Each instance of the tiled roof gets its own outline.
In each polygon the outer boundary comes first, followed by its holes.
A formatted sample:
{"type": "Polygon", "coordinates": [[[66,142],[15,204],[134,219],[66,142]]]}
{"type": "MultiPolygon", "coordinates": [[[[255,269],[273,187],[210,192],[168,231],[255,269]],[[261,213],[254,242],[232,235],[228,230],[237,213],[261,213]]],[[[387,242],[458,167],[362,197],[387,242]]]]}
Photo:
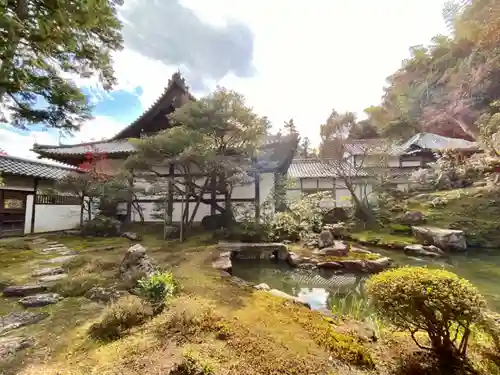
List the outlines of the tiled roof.
{"type": "Polygon", "coordinates": [[[392,154],[398,151],[398,147],[394,142],[387,139],[353,139],[345,142],[344,146],[345,148],[345,152],[351,155],[362,155],[366,153],[373,154],[384,154],[388,153],[392,154]]]}
{"type": "Polygon", "coordinates": [[[467,140],[447,137],[431,133],[420,133],[415,135],[401,145],[387,139],[364,139],[350,140],[345,143],[345,152],[351,155],[362,155],[366,153],[371,154],[381,154],[400,155],[411,151],[416,148],[437,151],[448,149],[463,150],[474,150],[478,148],[476,143],[467,140]]]}
{"type": "Polygon", "coordinates": [[[359,170],[357,171],[349,164],[344,162],[334,161],[322,161],[314,159],[294,159],[292,162],[288,170],[288,176],[291,178],[333,178],[348,175],[352,176],[356,175],[360,177],[368,176],[367,172],[359,170]]]}
{"type": "Polygon", "coordinates": [[[411,138],[400,147],[404,150],[409,151],[415,147],[422,149],[432,150],[437,151],[449,149],[464,150],[474,150],[478,148],[477,143],[462,139],[445,137],[440,135],[429,133],[419,133],[411,138]]]}
{"type": "Polygon", "coordinates": [[[71,172],[77,171],[76,168],[52,165],[40,162],[4,155],[0,155],[0,172],[3,173],[36,177],[50,179],[59,179],[71,172]]]}
{"type": "Polygon", "coordinates": [[[136,151],[134,146],[130,141],[126,140],[107,140],[95,142],[91,142],[73,145],[62,145],[58,146],[42,145],[35,144],[33,150],[41,155],[62,155],[60,156],[69,155],[82,155],[88,152],[99,152],[108,154],[117,153],[130,153],[136,151]]]}

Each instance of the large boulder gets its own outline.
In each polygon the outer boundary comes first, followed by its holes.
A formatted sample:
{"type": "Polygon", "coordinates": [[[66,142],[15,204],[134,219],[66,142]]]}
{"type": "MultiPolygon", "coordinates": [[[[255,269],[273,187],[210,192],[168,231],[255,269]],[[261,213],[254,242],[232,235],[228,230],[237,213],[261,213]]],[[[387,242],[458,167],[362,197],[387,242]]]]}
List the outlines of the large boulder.
{"type": "Polygon", "coordinates": [[[217,259],[212,263],[213,268],[226,272],[231,273],[232,267],[231,256],[231,252],[227,251],[222,253],[221,253],[217,259]]]}
{"type": "Polygon", "coordinates": [[[19,328],[28,325],[35,324],[49,316],[49,312],[33,312],[24,311],[20,312],[12,312],[4,316],[0,316],[0,335],[11,330],[19,328]]]}
{"type": "Polygon", "coordinates": [[[282,243],[254,243],[232,242],[219,242],[219,250],[229,252],[231,253],[231,257],[235,259],[261,259],[261,260],[277,258],[277,259],[287,261],[289,254],[286,245],[282,243]]]}
{"type": "Polygon", "coordinates": [[[34,338],[28,337],[2,337],[0,340],[0,360],[5,360],[15,355],[19,351],[33,346],[35,342],[34,338]]]}
{"type": "Polygon", "coordinates": [[[348,243],[343,241],[335,240],[331,245],[330,247],[325,248],[313,252],[314,255],[325,256],[347,256],[349,252],[350,247],[348,243]]]}
{"type": "Polygon", "coordinates": [[[135,244],[129,248],[125,254],[123,259],[119,267],[119,272],[120,276],[124,281],[131,282],[136,281],[138,277],[145,276],[147,277],[152,275],[156,270],[156,268],[153,263],[151,259],[147,256],[145,248],[140,244],[135,244]]]}
{"type": "Polygon", "coordinates": [[[460,230],[445,229],[428,226],[413,226],[412,229],[414,235],[419,242],[425,245],[433,245],[445,251],[465,251],[467,248],[466,238],[464,232],[460,230]]]}
{"type": "Polygon", "coordinates": [[[397,222],[404,225],[416,225],[425,223],[426,219],[424,214],[422,212],[418,211],[408,211],[403,214],[397,218],[397,222]]]}
{"type": "Polygon", "coordinates": [[[334,243],[334,239],[333,235],[330,230],[323,230],[320,234],[318,238],[318,247],[321,249],[332,246],[334,243]]]}
{"type": "Polygon", "coordinates": [[[445,254],[442,250],[437,247],[433,245],[428,246],[420,244],[416,244],[412,245],[409,245],[404,248],[404,250],[407,255],[418,256],[430,257],[437,258],[443,257],[446,255],[445,254]]]}

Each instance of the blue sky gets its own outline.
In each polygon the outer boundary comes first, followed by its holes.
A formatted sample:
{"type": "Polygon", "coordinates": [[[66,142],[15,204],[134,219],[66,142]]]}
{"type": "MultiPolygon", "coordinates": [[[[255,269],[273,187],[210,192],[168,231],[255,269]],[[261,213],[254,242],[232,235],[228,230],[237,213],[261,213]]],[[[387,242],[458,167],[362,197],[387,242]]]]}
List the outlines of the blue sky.
{"type": "Polygon", "coordinates": [[[378,104],[386,77],[398,68],[412,45],[427,44],[434,35],[447,32],[441,13],[444,0],[311,0],[307,1],[221,0],[127,0],[121,16],[125,22],[124,33],[125,49],[114,55],[114,65],[118,83],[113,92],[103,93],[95,79],[76,80],[95,105],[93,118],[72,138],[59,139],[58,133],[45,131],[36,127],[24,132],[0,125],[0,147],[12,155],[31,158],[36,157],[30,150],[34,142],[45,144],[72,143],[103,139],[112,136],[142,113],[160,95],[172,73],[180,69],[196,96],[202,95],[219,84],[242,92],[257,112],[270,118],[276,129],[293,117],[302,136],[308,136],[315,143],[319,143],[319,127],[334,107],[338,111],[352,110],[360,114],[366,106],[378,104]]]}

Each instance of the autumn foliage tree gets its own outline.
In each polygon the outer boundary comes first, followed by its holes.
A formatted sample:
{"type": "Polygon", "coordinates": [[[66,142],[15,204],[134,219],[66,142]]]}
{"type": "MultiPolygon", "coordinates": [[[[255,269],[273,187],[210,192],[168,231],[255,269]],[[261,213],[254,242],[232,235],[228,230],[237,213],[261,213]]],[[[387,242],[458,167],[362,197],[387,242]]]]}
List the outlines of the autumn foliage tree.
{"type": "Polygon", "coordinates": [[[500,0],[458,0],[448,2],[444,10],[444,16],[450,27],[451,36],[438,35],[433,38],[428,46],[415,46],[410,49],[410,57],[403,61],[402,67],[392,74],[387,80],[387,86],[380,105],[367,108],[368,120],[379,130],[382,135],[394,138],[406,138],[418,132],[427,131],[447,136],[477,139],[481,132],[480,124],[475,121],[483,114],[491,110],[490,103],[498,99],[500,95],[500,52],[497,46],[500,42],[500,0]]]}

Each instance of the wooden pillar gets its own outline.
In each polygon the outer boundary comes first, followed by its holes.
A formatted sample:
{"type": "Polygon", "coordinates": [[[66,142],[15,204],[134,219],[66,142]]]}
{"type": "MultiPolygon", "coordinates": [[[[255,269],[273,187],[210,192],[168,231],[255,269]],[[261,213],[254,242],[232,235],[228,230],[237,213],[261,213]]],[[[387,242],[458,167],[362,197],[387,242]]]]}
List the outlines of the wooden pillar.
{"type": "Polygon", "coordinates": [[[172,225],[173,219],[173,210],[174,206],[173,199],[173,180],[174,176],[175,168],[173,164],[169,164],[169,171],[168,190],[167,203],[166,224],[168,225],[172,225]]]}
{"type": "Polygon", "coordinates": [[[215,206],[217,197],[216,192],[216,188],[217,180],[216,175],[214,172],[211,177],[210,185],[211,197],[211,207],[210,211],[211,215],[215,215],[216,213],[215,206]]]}
{"type": "Polygon", "coordinates": [[[134,178],[132,177],[128,179],[129,190],[127,193],[127,198],[126,217],[126,222],[131,224],[132,220],[132,207],[133,195],[132,191],[134,184],[134,178]]]}
{"type": "Polygon", "coordinates": [[[34,192],[33,197],[31,218],[30,233],[32,233],[33,235],[35,228],[35,222],[36,208],[36,204],[37,192],[39,180],[36,176],[34,179],[34,192]]]}
{"type": "Polygon", "coordinates": [[[334,203],[334,207],[337,207],[337,203],[336,190],[336,180],[337,179],[333,178],[333,195],[334,203]]]}
{"type": "MultiPolygon", "coordinates": [[[[255,221],[257,224],[260,220],[260,174],[257,170],[254,174],[254,195],[255,215],[255,221]]],[[[276,182],[276,177],[275,180],[276,182]]]]}

